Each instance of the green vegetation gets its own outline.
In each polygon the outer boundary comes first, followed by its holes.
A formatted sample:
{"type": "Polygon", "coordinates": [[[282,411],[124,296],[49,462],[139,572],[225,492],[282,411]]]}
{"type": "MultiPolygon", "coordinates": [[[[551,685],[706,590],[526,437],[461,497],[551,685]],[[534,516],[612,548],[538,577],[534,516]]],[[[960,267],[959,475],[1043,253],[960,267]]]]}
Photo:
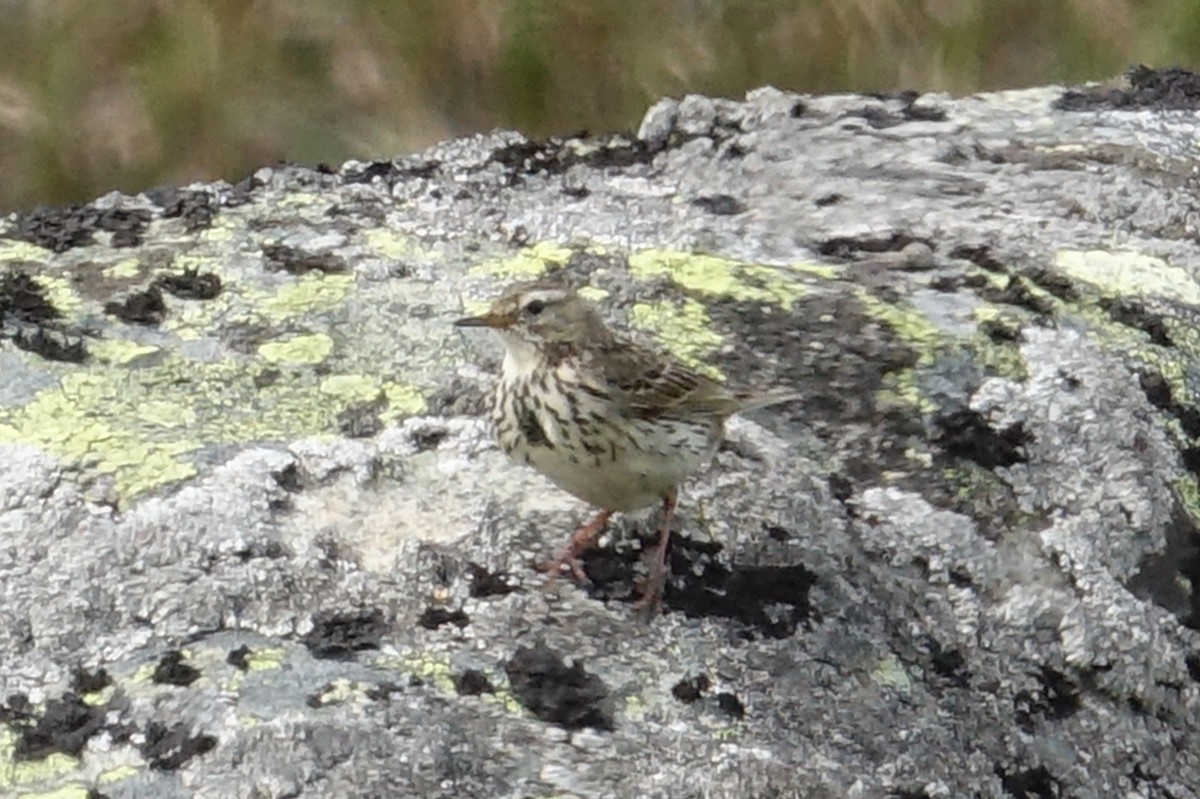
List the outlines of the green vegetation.
{"type": "Polygon", "coordinates": [[[764,84],[803,91],[919,89],[964,92],[1063,81],[1106,80],[1137,61],[1162,66],[1194,63],[1200,50],[1200,8],[1191,0],[1089,0],[774,0],[474,0],[130,0],[120,3],[54,0],[6,4],[0,42],[0,210],[85,199],[117,187],[126,191],[196,179],[239,179],[259,166],[281,160],[336,163],[348,158],[386,158],[452,135],[510,126],[532,135],[632,128],[648,104],[662,96],[696,92],[734,96],[764,84]]]}

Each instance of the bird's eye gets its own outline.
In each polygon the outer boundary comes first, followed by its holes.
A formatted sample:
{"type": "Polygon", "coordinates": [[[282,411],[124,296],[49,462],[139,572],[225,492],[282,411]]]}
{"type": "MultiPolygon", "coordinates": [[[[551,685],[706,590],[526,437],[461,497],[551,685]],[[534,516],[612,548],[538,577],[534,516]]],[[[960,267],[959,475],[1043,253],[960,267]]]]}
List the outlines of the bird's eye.
{"type": "Polygon", "coordinates": [[[545,309],[546,303],[541,300],[533,300],[524,307],[525,314],[529,316],[537,316],[545,309]]]}

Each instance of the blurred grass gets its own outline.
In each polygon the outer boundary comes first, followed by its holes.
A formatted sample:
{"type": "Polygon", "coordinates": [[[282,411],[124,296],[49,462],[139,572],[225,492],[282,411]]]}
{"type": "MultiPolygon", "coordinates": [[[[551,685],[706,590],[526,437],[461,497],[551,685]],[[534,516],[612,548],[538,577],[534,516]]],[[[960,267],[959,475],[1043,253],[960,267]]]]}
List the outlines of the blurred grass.
{"type": "Polygon", "coordinates": [[[762,84],[803,91],[916,89],[960,92],[1109,78],[1134,63],[1193,66],[1200,55],[1200,5],[1193,0],[597,0],[135,0],[103,4],[78,0],[0,0],[0,211],[85,199],[115,188],[127,191],[200,179],[238,179],[259,166],[282,160],[337,163],[349,158],[387,158],[450,136],[497,127],[514,127],[530,135],[633,128],[648,105],[661,96],[696,92],[737,97],[762,84]]]}

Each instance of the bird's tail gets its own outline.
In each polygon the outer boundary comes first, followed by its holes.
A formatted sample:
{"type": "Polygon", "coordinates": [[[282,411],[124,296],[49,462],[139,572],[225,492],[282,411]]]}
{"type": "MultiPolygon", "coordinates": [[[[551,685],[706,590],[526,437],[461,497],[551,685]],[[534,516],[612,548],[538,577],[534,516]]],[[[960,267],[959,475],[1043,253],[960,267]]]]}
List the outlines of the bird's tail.
{"type": "Polygon", "coordinates": [[[804,395],[797,392],[790,393],[744,394],[737,395],[738,405],[736,412],[740,413],[750,411],[769,406],[788,402],[803,399],[804,395]]]}

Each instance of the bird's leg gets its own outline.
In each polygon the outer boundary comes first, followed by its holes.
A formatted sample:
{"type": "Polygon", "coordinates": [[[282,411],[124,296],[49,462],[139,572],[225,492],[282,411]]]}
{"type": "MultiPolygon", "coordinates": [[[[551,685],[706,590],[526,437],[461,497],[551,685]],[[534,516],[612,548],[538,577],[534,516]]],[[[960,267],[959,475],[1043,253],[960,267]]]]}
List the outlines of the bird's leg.
{"type": "Polygon", "coordinates": [[[559,575],[563,566],[568,566],[575,580],[585,584],[590,582],[583,570],[579,559],[582,554],[593,547],[603,531],[611,515],[611,511],[601,510],[592,520],[575,531],[563,551],[552,561],[539,565],[539,569],[548,573],[551,581],[559,575]]]}
{"type": "Polygon", "coordinates": [[[666,579],[669,574],[669,567],[667,563],[667,553],[670,540],[670,530],[677,498],[677,488],[671,488],[663,497],[663,508],[657,543],[647,558],[647,576],[639,585],[641,596],[635,606],[639,609],[651,614],[656,613],[661,605],[666,579]]]}

